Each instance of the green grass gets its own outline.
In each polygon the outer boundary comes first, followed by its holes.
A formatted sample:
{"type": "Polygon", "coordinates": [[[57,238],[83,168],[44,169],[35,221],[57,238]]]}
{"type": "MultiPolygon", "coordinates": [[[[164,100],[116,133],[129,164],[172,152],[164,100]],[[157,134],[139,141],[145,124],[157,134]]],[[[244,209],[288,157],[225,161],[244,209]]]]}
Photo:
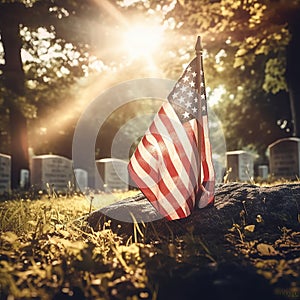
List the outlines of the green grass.
{"type": "MultiPolygon", "coordinates": [[[[0,272],[1,298],[5,299],[10,295],[11,299],[52,299],[57,295],[72,295],[76,293],[90,299],[109,299],[108,292],[114,293],[113,286],[125,282],[129,282],[138,290],[142,290],[147,286],[144,264],[139,258],[140,249],[146,249],[146,245],[135,243],[124,245],[122,240],[109,229],[109,223],[102,231],[94,232],[84,220],[92,208],[89,199],[82,197],[62,197],[54,198],[44,197],[39,200],[26,200],[4,201],[0,206],[1,233],[0,264],[0,272]]],[[[111,197],[107,197],[103,194],[102,201],[104,205],[112,201],[111,197]]],[[[116,194],[113,200],[119,199],[121,195],[116,194]]]]}
{"type": "Polygon", "coordinates": [[[94,197],[86,198],[81,196],[65,197],[52,197],[44,196],[36,200],[11,200],[0,203],[0,299],[123,299],[127,300],[148,299],[167,299],[168,288],[175,289],[174,295],[194,282],[198,291],[198,278],[213,276],[211,283],[212,289],[216,289],[221,278],[229,275],[221,268],[228,263],[233,265],[246,264],[250,269],[254,268],[256,275],[265,280],[271,285],[274,293],[285,299],[298,299],[300,294],[299,281],[299,254],[300,234],[283,227],[272,237],[260,233],[259,237],[255,235],[255,229],[249,224],[234,224],[224,239],[227,243],[221,249],[212,241],[205,240],[188,228],[186,233],[181,236],[174,234],[168,239],[146,243],[142,241],[142,233],[138,225],[129,239],[124,240],[110,229],[110,222],[105,223],[104,229],[95,233],[85,220],[91,210],[129,196],[134,192],[110,194],[101,194],[98,199],[94,197]],[[282,255],[278,257],[272,254],[273,250],[282,255]]]}

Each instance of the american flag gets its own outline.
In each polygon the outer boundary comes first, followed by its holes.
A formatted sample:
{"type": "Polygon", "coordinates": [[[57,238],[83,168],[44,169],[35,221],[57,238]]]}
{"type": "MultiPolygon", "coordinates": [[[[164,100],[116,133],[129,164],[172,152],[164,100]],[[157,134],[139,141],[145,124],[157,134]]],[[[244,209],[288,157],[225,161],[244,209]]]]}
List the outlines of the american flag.
{"type": "Polygon", "coordinates": [[[163,104],[136,149],[130,160],[128,167],[131,178],[161,215],[170,220],[180,219],[189,216],[195,207],[202,208],[214,202],[215,171],[213,167],[211,146],[209,136],[207,105],[203,70],[202,57],[193,59],[175,85],[168,97],[168,101],[163,104]]]}

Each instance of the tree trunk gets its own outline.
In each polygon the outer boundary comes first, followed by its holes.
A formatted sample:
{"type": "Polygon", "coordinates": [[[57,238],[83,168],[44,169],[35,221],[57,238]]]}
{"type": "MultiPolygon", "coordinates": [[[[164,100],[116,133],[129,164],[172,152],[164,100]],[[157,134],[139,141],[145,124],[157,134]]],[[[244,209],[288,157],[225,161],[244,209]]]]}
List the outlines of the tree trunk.
{"type": "Polygon", "coordinates": [[[8,92],[5,101],[6,105],[9,110],[10,119],[9,124],[10,129],[11,145],[10,153],[12,157],[12,189],[19,187],[20,174],[20,170],[24,168],[29,169],[28,155],[27,128],[27,121],[21,110],[21,105],[18,105],[17,101],[18,97],[24,95],[24,73],[21,58],[21,50],[22,44],[19,32],[19,18],[18,13],[21,6],[16,3],[16,6],[11,6],[9,10],[7,9],[4,14],[1,15],[1,38],[4,50],[5,65],[3,71],[4,84],[8,92]]]}
{"type": "Polygon", "coordinates": [[[20,177],[20,169],[29,169],[28,149],[27,130],[27,121],[22,112],[15,106],[11,105],[9,109],[10,111],[10,126],[11,144],[12,166],[12,188],[15,189],[19,187],[20,177]]]}
{"type": "Polygon", "coordinates": [[[300,74],[300,21],[297,15],[290,24],[289,28],[292,35],[292,38],[289,45],[287,49],[287,74],[286,72],[290,99],[291,112],[293,121],[293,125],[294,129],[293,132],[293,136],[300,137],[300,86],[299,82],[300,74]]]}

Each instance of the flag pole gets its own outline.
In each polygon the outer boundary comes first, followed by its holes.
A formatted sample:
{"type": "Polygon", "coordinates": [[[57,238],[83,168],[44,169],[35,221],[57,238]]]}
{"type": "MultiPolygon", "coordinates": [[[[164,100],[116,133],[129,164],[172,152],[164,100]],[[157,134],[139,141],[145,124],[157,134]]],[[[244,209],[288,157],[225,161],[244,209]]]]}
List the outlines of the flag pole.
{"type": "MultiPolygon", "coordinates": [[[[201,151],[201,135],[202,117],[202,113],[201,108],[202,110],[201,91],[201,80],[202,60],[202,50],[201,37],[199,36],[198,35],[197,40],[195,47],[196,57],[196,74],[197,72],[196,79],[196,89],[198,93],[198,99],[197,120],[197,128],[198,146],[199,164],[198,185],[198,189],[201,189],[202,182],[201,181],[201,166],[202,162],[201,151]]],[[[198,192],[198,196],[197,199],[199,197],[199,193],[198,192]]]]}

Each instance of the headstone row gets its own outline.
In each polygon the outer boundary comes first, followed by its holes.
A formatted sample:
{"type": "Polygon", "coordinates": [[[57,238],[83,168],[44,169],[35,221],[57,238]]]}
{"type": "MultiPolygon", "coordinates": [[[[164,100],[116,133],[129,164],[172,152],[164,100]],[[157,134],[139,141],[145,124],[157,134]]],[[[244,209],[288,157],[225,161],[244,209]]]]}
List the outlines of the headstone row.
{"type": "MultiPolygon", "coordinates": [[[[41,155],[32,157],[30,175],[28,170],[21,170],[20,177],[20,187],[26,189],[29,185],[29,175],[30,177],[30,184],[44,190],[52,186],[57,191],[65,191],[71,186],[75,186],[77,190],[84,191],[88,188],[103,190],[107,192],[118,190],[127,190],[131,184],[127,168],[128,162],[120,159],[110,158],[101,159],[95,161],[95,174],[89,178],[87,170],[79,169],[73,170],[73,165],[71,159],[56,155],[41,155]]],[[[269,153],[269,165],[264,165],[258,166],[258,176],[263,179],[267,179],[269,175],[278,178],[296,179],[300,177],[300,139],[295,137],[277,140],[268,147],[269,153]],[[270,173],[267,171],[270,167],[270,173]]],[[[225,174],[227,181],[251,181],[254,176],[254,157],[250,152],[239,150],[237,151],[230,151],[226,153],[226,167],[218,157],[213,157],[214,164],[217,182],[222,182],[225,174]]],[[[11,181],[11,156],[0,153],[0,195],[10,191],[11,181]]]]}
{"type": "MultiPolygon", "coordinates": [[[[120,159],[108,158],[95,161],[95,173],[90,183],[88,180],[88,173],[86,170],[77,168],[73,170],[73,164],[71,159],[57,155],[38,155],[31,158],[30,170],[21,170],[20,175],[20,188],[25,189],[29,187],[29,183],[37,189],[46,190],[51,189],[51,191],[55,190],[57,192],[65,192],[69,189],[75,187],[75,190],[85,192],[88,188],[95,189],[99,189],[105,191],[128,190],[129,184],[129,177],[127,169],[127,162],[120,159]]],[[[0,195],[10,191],[11,183],[11,157],[8,155],[0,154],[0,195]]]]}
{"type": "MultiPolygon", "coordinates": [[[[258,176],[263,179],[267,179],[269,175],[276,179],[287,179],[294,180],[300,178],[300,138],[292,137],[280,139],[268,146],[269,158],[269,165],[262,165],[258,166],[258,176]]],[[[226,153],[227,159],[227,163],[226,168],[228,173],[227,178],[228,181],[249,181],[254,176],[254,157],[251,153],[244,151],[231,151],[226,153]]]]}
{"type": "Polygon", "coordinates": [[[85,191],[89,187],[93,189],[99,189],[104,191],[127,190],[128,188],[128,179],[127,162],[119,159],[112,158],[108,158],[95,161],[96,169],[94,178],[99,180],[92,180],[93,182],[88,183],[88,173],[86,170],[77,168],[78,169],[73,170],[72,161],[64,157],[53,155],[42,155],[40,156],[36,156],[32,158],[31,175],[31,183],[41,189],[47,189],[50,184],[57,190],[62,191],[67,189],[65,188],[71,186],[75,183],[76,188],[81,191],[85,191]]]}

